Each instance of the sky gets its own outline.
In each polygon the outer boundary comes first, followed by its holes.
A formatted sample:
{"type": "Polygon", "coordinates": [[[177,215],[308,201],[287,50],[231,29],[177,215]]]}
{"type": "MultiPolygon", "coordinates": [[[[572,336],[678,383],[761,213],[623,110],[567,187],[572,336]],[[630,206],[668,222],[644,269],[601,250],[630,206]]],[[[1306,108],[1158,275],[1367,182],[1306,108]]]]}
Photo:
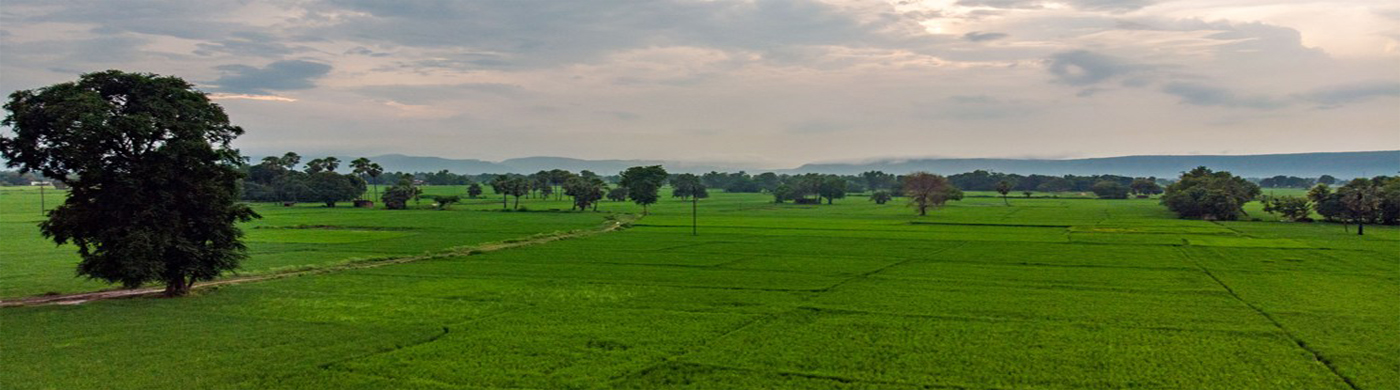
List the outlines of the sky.
{"type": "Polygon", "coordinates": [[[247,133],[235,143],[246,154],[359,155],[400,154],[493,160],[534,155],[594,159],[659,159],[782,168],[804,163],[922,157],[1012,157],[1067,158],[1149,154],[1246,154],[1400,149],[1400,3],[1393,1],[1121,0],[681,1],[462,1],[334,0],[260,1],[4,1],[0,3],[0,92],[31,89],[76,79],[82,73],[112,69],[180,76],[211,95],[247,133]]]}

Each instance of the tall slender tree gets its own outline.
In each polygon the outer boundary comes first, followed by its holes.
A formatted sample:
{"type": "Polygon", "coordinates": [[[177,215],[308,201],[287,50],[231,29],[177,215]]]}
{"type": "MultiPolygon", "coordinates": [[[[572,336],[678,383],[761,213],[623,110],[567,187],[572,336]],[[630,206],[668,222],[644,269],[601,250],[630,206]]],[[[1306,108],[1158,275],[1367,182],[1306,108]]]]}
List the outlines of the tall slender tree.
{"type": "Polygon", "coordinates": [[[688,198],[692,204],[692,235],[698,235],[698,200],[709,196],[705,185],[699,176],[687,173],[678,175],[672,181],[672,185],[677,193],[684,198],[688,198]]]}
{"type": "Polygon", "coordinates": [[[1003,180],[997,183],[995,190],[1000,194],[1004,201],[1004,205],[1009,206],[1009,201],[1007,200],[1008,194],[1013,190],[1013,185],[1009,181],[1003,180]]]}

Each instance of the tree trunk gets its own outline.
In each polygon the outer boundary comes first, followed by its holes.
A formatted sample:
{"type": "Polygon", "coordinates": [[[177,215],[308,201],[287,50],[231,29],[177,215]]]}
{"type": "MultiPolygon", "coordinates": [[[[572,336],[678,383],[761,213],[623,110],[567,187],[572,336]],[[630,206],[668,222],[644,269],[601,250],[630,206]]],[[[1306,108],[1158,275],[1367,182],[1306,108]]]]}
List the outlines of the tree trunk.
{"type": "Polygon", "coordinates": [[[503,210],[507,209],[508,207],[508,195],[504,194],[503,195],[503,210]]]}
{"type": "Polygon", "coordinates": [[[1009,201],[1006,194],[1003,194],[1004,205],[1009,206],[1009,201]]]}
{"type": "Polygon", "coordinates": [[[1364,223],[1360,222],[1358,222],[1358,227],[1357,234],[1360,235],[1364,235],[1364,223]]]}
{"type": "Polygon", "coordinates": [[[518,195],[515,199],[514,207],[517,211],[519,208],[519,204],[520,198],[518,195]]]}
{"type": "Polygon", "coordinates": [[[186,277],[182,275],[167,281],[165,290],[163,295],[167,297],[178,297],[187,295],[194,282],[193,277],[186,279],[186,277]]]}

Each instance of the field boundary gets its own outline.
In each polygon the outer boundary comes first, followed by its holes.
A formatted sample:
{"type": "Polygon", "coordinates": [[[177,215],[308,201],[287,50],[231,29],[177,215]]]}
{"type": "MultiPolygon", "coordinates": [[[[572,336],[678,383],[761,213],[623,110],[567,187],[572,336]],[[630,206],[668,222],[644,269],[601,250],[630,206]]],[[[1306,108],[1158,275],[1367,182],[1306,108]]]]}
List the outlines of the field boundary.
{"type": "MultiPolygon", "coordinates": [[[[287,271],[245,276],[238,276],[197,284],[191,287],[191,290],[299,276],[378,267],[439,258],[466,256],[546,243],[560,240],[585,237],[624,229],[632,226],[632,222],[640,218],[629,214],[620,214],[618,218],[608,220],[600,227],[592,229],[579,229],[561,232],[549,233],[474,245],[451,247],[444,250],[412,256],[371,259],[320,267],[302,268],[287,271]]],[[[53,305],[74,305],[99,300],[143,297],[161,295],[164,291],[164,287],[148,287],[144,288],[108,290],[92,292],[52,295],[43,295],[11,299],[0,301],[0,307],[11,307],[53,305]]]]}

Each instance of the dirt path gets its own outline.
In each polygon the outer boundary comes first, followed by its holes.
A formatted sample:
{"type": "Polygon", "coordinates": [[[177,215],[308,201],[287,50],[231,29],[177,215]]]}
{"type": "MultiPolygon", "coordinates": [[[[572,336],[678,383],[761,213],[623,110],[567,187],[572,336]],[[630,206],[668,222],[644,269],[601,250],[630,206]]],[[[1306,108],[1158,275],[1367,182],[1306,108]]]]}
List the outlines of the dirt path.
{"type": "MultiPolygon", "coordinates": [[[[376,267],[439,258],[467,256],[567,239],[583,237],[615,231],[628,227],[637,217],[623,214],[618,220],[610,220],[599,228],[555,233],[470,246],[455,247],[439,252],[416,256],[361,261],[338,265],[268,274],[231,277],[197,284],[191,289],[200,289],[217,286],[238,284],[306,275],[376,267]]],[[[74,305],[99,300],[152,296],[157,296],[164,292],[164,287],[150,287],[145,288],[110,290],[82,293],[54,295],[45,295],[12,299],[0,301],[0,307],[36,306],[41,305],[74,305]]]]}

